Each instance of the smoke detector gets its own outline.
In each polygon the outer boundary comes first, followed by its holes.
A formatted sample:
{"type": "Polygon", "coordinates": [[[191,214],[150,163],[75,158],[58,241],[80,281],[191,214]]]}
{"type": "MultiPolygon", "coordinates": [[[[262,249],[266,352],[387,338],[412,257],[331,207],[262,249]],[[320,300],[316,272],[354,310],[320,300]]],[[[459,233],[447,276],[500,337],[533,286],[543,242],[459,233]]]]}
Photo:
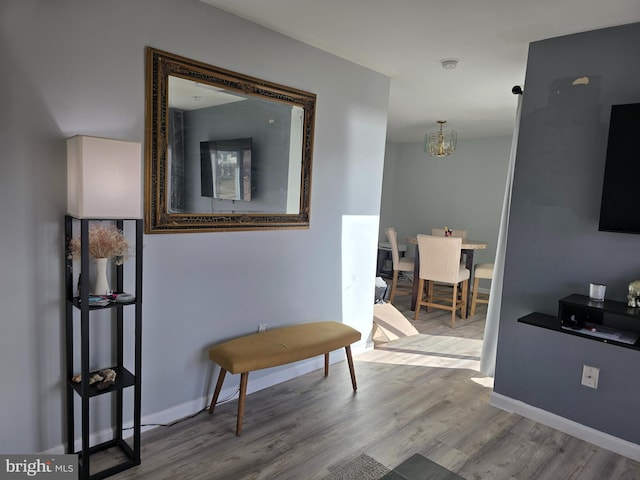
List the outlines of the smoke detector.
{"type": "Polygon", "coordinates": [[[458,64],[458,60],[456,59],[451,58],[441,59],[440,61],[443,69],[448,70],[454,69],[456,68],[458,64]]]}

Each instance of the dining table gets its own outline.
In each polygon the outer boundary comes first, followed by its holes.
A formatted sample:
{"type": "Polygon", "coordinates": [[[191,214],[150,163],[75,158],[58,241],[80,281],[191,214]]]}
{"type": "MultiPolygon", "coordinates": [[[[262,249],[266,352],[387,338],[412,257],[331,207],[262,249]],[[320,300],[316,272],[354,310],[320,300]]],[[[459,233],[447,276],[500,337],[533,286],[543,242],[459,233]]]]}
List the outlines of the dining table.
{"type": "MultiPolygon", "coordinates": [[[[465,266],[470,272],[469,284],[472,285],[473,265],[473,258],[475,250],[485,250],[488,246],[487,242],[463,238],[462,241],[461,254],[465,256],[465,266]]],[[[415,259],[412,285],[411,304],[411,310],[415,310],[418,296],[419,276],[420,265],[419,252],[417,245],[417,236],[407,237],[407,243],[409,244],[416,245],[414,259],[415,259]]],[[[471,288],[468,289],[466,308],[468,317],[470,311],[471,295],[472,295],[471,288]]]]}

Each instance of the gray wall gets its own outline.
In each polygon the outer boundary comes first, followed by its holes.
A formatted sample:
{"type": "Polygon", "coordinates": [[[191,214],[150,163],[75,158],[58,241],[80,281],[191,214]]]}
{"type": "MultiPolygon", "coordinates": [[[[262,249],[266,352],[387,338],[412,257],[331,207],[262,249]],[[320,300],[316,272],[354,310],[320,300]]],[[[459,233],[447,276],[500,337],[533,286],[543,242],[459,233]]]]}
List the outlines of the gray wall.
{"type": "Polygon", "coordinates": [[[640,277],[640,235],[598,232],[598,218],[611,105],[640,102],[640,64],[636,50],[640,44],[640,23],[533,43],[530,47],[516,163],[506,261],[495,380],[495,392],[634,443],[640,443],[640,417],[636,414],[640,399],[639,352],[517,323],[518,318],[535,311],[556,315],[559,299],[571,293],[588,294],[589,281],[607,284],[607,298],[625,301],[627,283],[640,277]],[[597,390],[580,386],[583,364],[600,368],[600,382],[597,390]],[[589,85],[572,85],[574,79],[589,77],[589,85]]]}
{"type": "MultiPolygon", "coordinates": [[[[431,157],[423,151],[423,143],[388,144],[386,150],[380,222],[380,240],[385,241],[384,227],[395,226],[400,240],[421,233],[430,233],[432,227],[445,227],[466,229],[470,239],[486,241],[489,247],[485,250],[478,250],[474,255],[474,263],[494,261],[512,137],[497,138],[473,139],[459,138],[457,150],[449,157],[441,158],[431,157]]],[[[514,118],[517,103],[514,96],[514,118]]],[[[505,95],[513,96],[510,91],[505,91],[505,95]]]]}
{"type": "MultiPolygon", "coordinates": [[[[58,448],[63,443],[64,397],[63,351],[64,285],[63,217],[66,210],[66,138],[79,134],[144,141],[144,46],[150,46],[231,70],[317,93],[318,103],[315,133],[310,230],[154,235],[144,237],[143,372],[143,421],[168,421],[202,409],[211,390],[212,365],[207,358],[207,347],[218,341],[257,330],[258,324],[278,325],[332,319],[350,324],[363,331],[362,349],[371,327],[373,288],[389,84],[390,79],[193,0],[61,0],[5,0],[0,5],[0,103],[4,109],[0,137],[1,176],[0,181],[0,303],[3,308],[0,341],[0,452],[26,453],[58,448]],[[355,288],[342,278],[371,279],[355,288]],[[355,221],[375,225],[373,229],[353,229],[355,221]],[[371,254],[354,258],[357,248],[371,254]]],[[[256,389],[321,365],[321,359],[253,374],[249,387],[256,389]]],[[[226,384],[232,393],[238,380],[231,377],[226,384]]]]}

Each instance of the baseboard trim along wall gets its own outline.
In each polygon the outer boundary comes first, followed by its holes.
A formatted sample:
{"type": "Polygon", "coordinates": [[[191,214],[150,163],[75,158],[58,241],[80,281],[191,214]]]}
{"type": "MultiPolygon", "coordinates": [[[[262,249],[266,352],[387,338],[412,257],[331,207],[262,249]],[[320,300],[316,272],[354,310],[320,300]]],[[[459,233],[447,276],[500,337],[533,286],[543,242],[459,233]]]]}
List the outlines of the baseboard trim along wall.
{"type": "MultiPolygon", "coordinates": [[[[294,363],[281,368],[273,369],[273,372],[258,378],[252,379],[250,375],[247,387],[247,395],[317,370],[321,376],[324,368],[324,355],[310,359],[294,363]]],[[[141,420],[141,431],[145,432],[157,428],[161,425],[166,425],[193,415],[208,407],[212,397],[213,390],[205,396],[162,411],[143,416],[141,420]]],[[[219,397],[223,402],[232,401],[238,398],[239,375],[227,375],[224,387],[221,391],[219,397]]],[[[106,429],[101,431],[90,434],[90,445],[97,445],[113,439],[113,429],[106,429]]],[[[330,353],[330,365],[340,362],[344,362],[345,366],[339,365],[334,368],[347,368],[344,349],[340,349],[330,353]]],[[[373,348],[363,340],[352,345],[352,352],[353,356],[373,348]]],[[[65,454],[65,445],[59,445],[38,453],[43,454],[65,454]]],[[[77,439],[75,446],[76,451],[82,450],[81,439],[77,439]]],[[[215,371],[216,378],[219,371],[216,366],[215,371]]],[[[124,425],[124,428],[131,427],[131,425],[124,425]]],[[[234,430],[229,432],[234,435],[234,430]]]]}
{"type": "Polygon", "coordinates": [[[606,433],[602,432],[549,412],[494,392],[490,397],[490,405],[512,413],[515,413],[529,419],[585,441],[636,461],[640,461],[640,445],[624,440],[606,433]]]}

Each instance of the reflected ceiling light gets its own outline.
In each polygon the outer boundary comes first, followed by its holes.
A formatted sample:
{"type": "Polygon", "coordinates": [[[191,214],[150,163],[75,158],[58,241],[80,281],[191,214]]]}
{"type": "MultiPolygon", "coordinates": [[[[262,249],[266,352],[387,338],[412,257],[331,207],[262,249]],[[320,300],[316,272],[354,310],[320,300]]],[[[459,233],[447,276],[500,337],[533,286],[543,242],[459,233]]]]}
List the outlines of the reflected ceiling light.
{"type": "Polygon", "coordinates": [[[457,143],[457,133],[454,131],[443,131],[443,128],[446,123],[446,120],[438,120],[439,130],[426,134],[424,142],[424,151],[429,153],[430,156],[441,157],[447,156],[455,151],[457,143]]]}

